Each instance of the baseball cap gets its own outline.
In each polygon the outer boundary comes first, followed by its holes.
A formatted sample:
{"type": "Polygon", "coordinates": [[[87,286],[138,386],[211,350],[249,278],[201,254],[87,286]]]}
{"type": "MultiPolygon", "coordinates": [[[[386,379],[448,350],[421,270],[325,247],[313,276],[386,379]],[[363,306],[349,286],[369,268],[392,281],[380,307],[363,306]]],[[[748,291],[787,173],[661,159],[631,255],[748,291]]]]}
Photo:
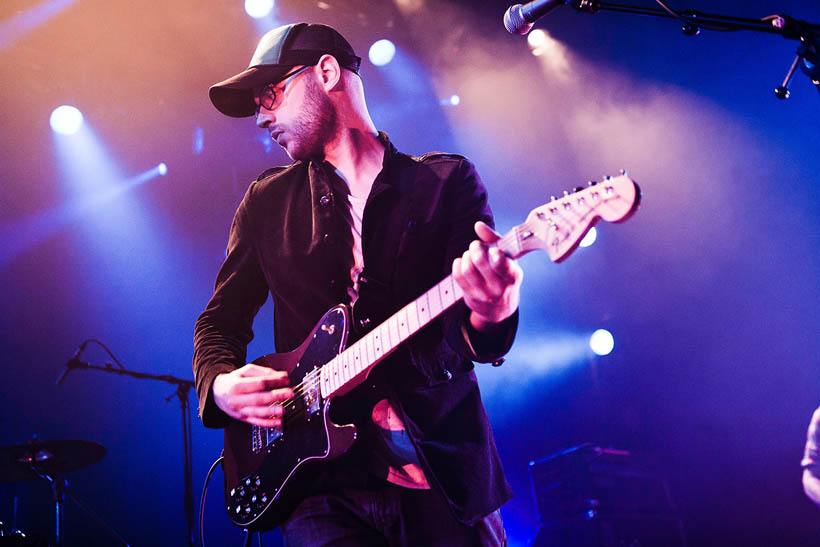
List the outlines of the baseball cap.
{"type": "Polygon", "coordinates": [[[232,77],[214,85],[209,90],[210,100],[219,111],[231,117],[246,117],[254,115],[256,108],[252,89],[280,80],[294,66],[316,64],[323,54],[333,55],[341,66],[358,74],[361,61],[355,54],[350,44],[332,27],[320,24],[296,23],[278,27],[266,33],[260,41],[251,59],[248,69],[232,77]]]}

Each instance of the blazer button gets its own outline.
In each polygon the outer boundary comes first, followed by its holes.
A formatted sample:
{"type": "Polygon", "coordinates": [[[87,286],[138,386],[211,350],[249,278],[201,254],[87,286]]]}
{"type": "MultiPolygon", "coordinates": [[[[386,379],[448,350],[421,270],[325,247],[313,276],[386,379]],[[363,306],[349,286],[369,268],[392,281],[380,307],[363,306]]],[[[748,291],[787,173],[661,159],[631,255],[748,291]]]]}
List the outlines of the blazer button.
{"type": "Polygon", "coordinates": [[[323,235],[323,240],[325,244],[331,246],[335,244],[335,238],[333,234],[327,233],[323,235]]]}
{"type": "Polygon", "coordinates": [[[332,194],[326,194],[322,196],[321,197],[319,201],[322,206],[327,206],[331,203],[332,199],[332,194]]]}

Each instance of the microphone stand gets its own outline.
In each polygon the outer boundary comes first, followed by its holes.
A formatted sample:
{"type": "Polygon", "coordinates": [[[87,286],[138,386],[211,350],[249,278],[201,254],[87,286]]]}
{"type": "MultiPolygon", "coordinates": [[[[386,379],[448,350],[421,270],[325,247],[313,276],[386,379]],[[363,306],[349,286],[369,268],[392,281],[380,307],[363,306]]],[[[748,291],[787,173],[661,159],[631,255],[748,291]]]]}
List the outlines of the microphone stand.
{"type": "Polygon", "coordinates": [[[818,46],[818,35],[820,35],[820,25],[813,24],[784,15],[777,14],[759,19],[750,19],[704,13],[692,10],[677,12],[667,8],[659,9],[616,4],[594,0],[569,0],[569,4],[578,11],[594,14],[603,11],[609,11],[680,20],[683,24],[682,33],[692,36],[699,34],[701,29],[723,31],[731,31],[746,30],[780,35],[785,38],[800,41],[795,58],[782,84],[773,90],[778,99],[787,99],[790,94],[788,87],[798,67],[807,75],[820,93],[820,46],[818,46]]]}
{"type": "Polygon", "coordinates": [[[96,366],[73,358],[67,365],[68,370],[79,369],[91,369],[135,378],[162,381],[176,386],[176,391],[166,398],[166,402],[170,402],[171,398],[177,397],[180,403],[182,419],[182,428],[184,463],[184,507],[188,530],[187,529],[188,545],[193,547],[195,543],[194,532],[194,503],[193,496],[192,463],[191,417],[189,401],[189,391],[194,385],[193,381],[181,379],[170,375],[160,375],[131,371],[121,368],[114,368],[113,363],[107,363],[103,366],[96,366]]]}

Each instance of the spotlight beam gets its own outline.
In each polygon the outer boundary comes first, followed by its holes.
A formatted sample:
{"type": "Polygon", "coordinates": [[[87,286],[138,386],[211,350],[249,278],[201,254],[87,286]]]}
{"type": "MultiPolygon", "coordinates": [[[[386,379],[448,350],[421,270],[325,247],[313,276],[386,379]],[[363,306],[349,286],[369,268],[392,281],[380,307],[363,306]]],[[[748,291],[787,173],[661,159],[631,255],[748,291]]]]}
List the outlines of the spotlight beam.
{"type": "Polygon", "coordinates": [[[166,165],[162,163],[122,183],[74,200],[41,213],[32,215],[17,222],[0,227],[0,238],[4,243],[0,248],[0,267],[5,266],[18,256],[54,235],[67,226],[101,209],[101,207],[114,199],[147,182],[164,174],[162,167],[166,165]]]}
{"type": "Polygon", "coordinates": [[[76,2],[76,0],[48,0],[38,5],[32,7],[13,16],[0,23],[0,51],[7,49],[23,36],[36,27],[44,23],[76,2]]]}

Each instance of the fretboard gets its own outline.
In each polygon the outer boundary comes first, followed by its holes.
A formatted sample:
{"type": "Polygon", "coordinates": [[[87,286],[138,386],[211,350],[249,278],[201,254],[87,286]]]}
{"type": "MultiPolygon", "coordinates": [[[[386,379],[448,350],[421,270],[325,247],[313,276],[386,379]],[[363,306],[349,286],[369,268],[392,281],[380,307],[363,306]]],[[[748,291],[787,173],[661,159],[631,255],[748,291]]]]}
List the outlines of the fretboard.
{"type": "MultiPolygon", "coordinates": [[[[372,368],[416,333],[434,320],[463,297],[462,290],[450,275],[419,297],[402,308],[381,324],[322,367],[320,373],[321,392],[323,397],[343,395],[364,381],[372,368]]],[[[516,258],[521,254],[520,239],[530,237],[527,233],[520,233],[523,226],[517,226],[502,237],[495,244],[501,251],[511,257],[516,258]]]]}
{"type": "Polygon", "coordinates": [[[462,298],[463,293],[450,275],[416,299],[399,310],[382,323],[323,366],[320,377],[322,397],[327,398],[331,396],[343,395],[365,380],[370,370],[383,359],[398,348],[404,342],[439,316],[462,298]]]}

